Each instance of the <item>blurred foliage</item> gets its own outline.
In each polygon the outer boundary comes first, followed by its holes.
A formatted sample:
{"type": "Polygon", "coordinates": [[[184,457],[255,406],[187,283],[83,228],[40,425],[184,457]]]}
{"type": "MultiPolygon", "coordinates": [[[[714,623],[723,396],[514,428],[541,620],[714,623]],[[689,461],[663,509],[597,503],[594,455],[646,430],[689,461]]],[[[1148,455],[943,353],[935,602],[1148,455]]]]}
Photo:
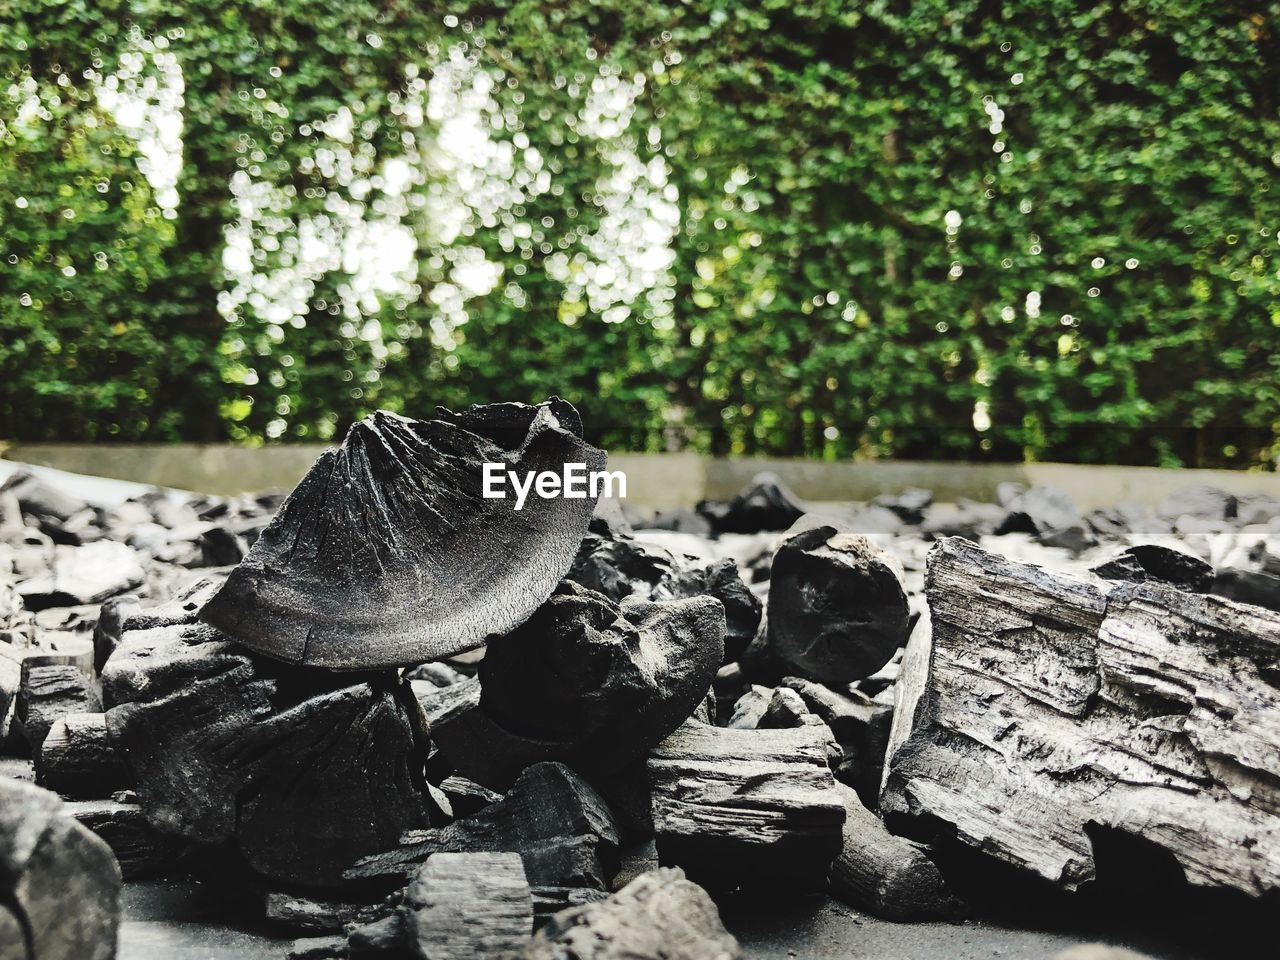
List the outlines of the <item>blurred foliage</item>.
{"type": "Polygon", "coordinates": [[[813,0],[439,4],[393,0],[228,0],[222,4],[105,0],[4,0],[0,154],[0,437],[71,440],[329,439],[379,405],[423,416],[434,406],[562,394],[583,408],[593,439],[620,450],[688,448],[718,453],[1271,466],[1280,454],[1280,188],[1278,5],[1153,0],[1084,6],[1067,0],[872,2],[813,0]],[[182,129],[176,205],[147,171],[141,135],[94,92],[122,65],[135,94],[179,99],[182,129]],[[478,88],[486,154],[476,170],[438,162],[454,132],[437,109],[478,88]],[[365,290],[382,253],[360,268],[357,220],[409,233],[410,268],[394,284],[365,290]],[[599,250],[619,237],[671,250],[639,291],[596,293],[641,260],[631,248],[599,250]],[[632,90],[615,127],[587,118],[598,85],[632,90]],[[481,252],[498,281],[459,293],[460,265],[481,252]],[[515,157],[506,192],[488,193],[494,171],[515,157]],[[452,92],[429,88],[444,66],[460,64],[452,92]],[[663,236],[664,197],[673,197],[679,220],[663,236]],[[309,273],[300,266],[308,249],[331,261],[309,273]],[[392,169],[415,171],[410,186],[396,193],[392,169]],[[276,295],[303,300],[282,313],[276,295]]]}

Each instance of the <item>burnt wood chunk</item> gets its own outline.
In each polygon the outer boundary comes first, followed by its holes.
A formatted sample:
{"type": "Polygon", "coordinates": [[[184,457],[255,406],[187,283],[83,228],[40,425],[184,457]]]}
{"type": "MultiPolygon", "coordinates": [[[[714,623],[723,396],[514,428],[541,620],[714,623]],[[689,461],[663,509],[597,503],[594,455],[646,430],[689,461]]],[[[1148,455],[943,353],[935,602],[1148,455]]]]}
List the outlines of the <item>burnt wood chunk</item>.
{"type": "Polygon", "coordinates": [[[724,618],[722,604],[708,596],[659,603],[629,597],[620,605],[568,581],[523,625],[508,635],[491,640],[479,667],[480,695],[476,708],[432,726],[434,742],[463,775],[493,789],[504,790],[532,763],[557,760],[587,775],[607,775],[636,760],[688,718],[705,698],[723,656],[724,618]]]}
{"type": "MultiPolygon", "coordinates": [[[[124,879],[129,880],[156,876],[175,866],[186,849],[186,845],[172,837],[160,833],[146,818],[139,804],[120,799],[67,800],[65,810],[80,823],[107,843],[118,862],[124,879]]],[[[123,792],[116,797],[130,797],[131,793],[123,792]]]]}
{"type": "Polygon", "coordinates": [[[755,533],[761,531],[787,529],[808,510],[807,506],[776,474],[765,472],[758,475],[729,501],[724,503],[706,502],[699,504],[698,511],[709,520],[717,533],[755,533]]]}
{"type": "Polygon", "coordinates": [[[726,625],[725,638],[726,659],[736,659],[755,634],[761,620],[762,604],[744,582],[733,559],[723,559],[710,561],[672,552],[658,545],[625,535],[593,534],[585,537],[566,579],[620,602],[628,597],[656,600],[685,599],[702,596],[714,596],[724,607],[726,625]]]}
{"type": "Polygon", "coordinates": [[[60,800],[54,794],[20,781],[0,779],[0,955],[15,960],[112,960],[116,956],[121,872],[107,844],[69,816],[60,800]]]}
{"type": "Polygon", "coordinates": [[[100,712],[102,707],[100,695],[94,683],[79,667],[65,664],[44,663],[39,656],[26,658],[22,664],[22,678],[16,701],[15,715],[34,758],[39,755],[40,748],[54,723],[59,719],[73,713],[100,712]]]}
{"type": "Polygon", "coordinates": [[[680,869],[661,868],[644,874],[605,900],[565,911],[552,917],[534,937],[524,956],[526,960],[629,960],[644,957],[660,957],[664,960],[735,960],[743,955],[738,942],[723,926],[717,907],[705,890],[686,878],[680,869]]]}
{"type": "Polygon", "coordinates": [[[1280,614],[1155,582],[1109,584],[1006,560],[960,540],[946,540],[933,547],[925,579],[932,620],[931,649],[924,670],[903,665],[901,715],[911,725],[891,757],[880,806],[889,824],[914,833],[940,825],[963,842],[1070,890],[1095,877],[1090,825],[1139,837],[1171,853],[1194,885],[1229,888],[1257,897],[1280,888],[1280,693],[1276,665],[1280,652],[1280,614]]]}
{"type": "Polygon", "coordinates": [[[803,725],[792,729],[760,730],[716,728],[691,720],[651,751],[648,768],[658,852],[662,863],[679,865],[696,878],[716,885],[781,884],[812,889],[824,886],[829,865],[840,849],[844,807],[827,763],[828,730],[822,725],[803,725]]]}
{"type": "Polygon", "coordinates": [[[796,532],[782,542],[774,557],[767,615],[767,647],[786,672],[830,684],[847,683],[872,675],[888,662],[907,637],[910,614],[901,563],[862,536],[843,532],[835,525],[821,524],[796,532]]]}
{"type": "Polygon", "coordinates": [[[416,872],[418,865],[436,853],[515,852],[521,855],[530,884],[541,886],[587,886],[605,890],[617,867],[620,836],[614,816],[596,790],[566,766],[555,763],[539,763],[526,770],[501,800],[486,807],[473,817],[461,819],[443,827],[406,832],[397,846],[363,859],[344,874],[350,880],[405,882],[416,872]]]}
{"type": "Polygon", "coordinates": [[[358,676],[287,667],[253,655],[201,623],[127,633],[104,671],[108,735],[125,762],[149,820],[160,830],[195,843],[212,844],[234,839],[249,864],[264,876],[286,882],[323,886],[339,882],[341,871],[358,857],[389,847],[406,830],[426,825],[422,772],[426,743],[420,711],[407,684],[391,672],[358,676]]]}
{"type": "Polygon", "coordinates": [[[296,932],[316,935],[342,933],[348,923],[367,922],[374,919],[370,914],[377,910],[377,906],[322,900],[294,894],[273,891],[266,894],[264,908],[265,917],[273,923],[296,932]]]}
{"type": "Polygon", "coordinates": [[[839,748],[839,759],[835,766],[835,778],[855,789],[865,805],[874,807],[878,798],[893,716],[893,707],[870,698],[857,689],[846,687],[839,690],[799,678],[784,678],[782,689],[792,690],[802,699],[805,707],[823,721],[831,731],[839,748]]]}
{"type": "Polygon", "coordinates": [[[463,960],[519,957],[533,931],[533,901],[520,856],[515,853],[436,853],[419,870],[406,891],[404,912],[406,936],[411,954],[421,960],[463,960]]]}
{"type": "Polygon", "coordinates": [[[836,896],[877,916],[892,920],[902,920],[953,915],[957,906],[936,866],[917,843],[891,834],[880,819],[865,807],[851,789],[842,785],[839,789],[845,806],[846,818],[843,830],[843,848],[831,867],[830,888],[836,896]]]}
{"type": "Polygon", "coordinates": [[[104,540],[83,546],[55,546],[52,564],[47,573],[23,581],[18,588],[28,610],[36,611],[52,608],[99,603],[113,596],[124,593],[142,584],[145,578],[138,553],[125,544],[114,541],[104,540]]]}
{"type": "Polygon", "coordinates": [[[513,403],[473,407],[459,414],[441,409],[436,419],[419,422],[381,411],[354,425],[340,448],[324,452],[200,616],[249,649],[287,662],[353,670],[412,665],[478,647],[489,635],[505,633],[520,624],[545,600],[568,569],[591,519],[595,497],[529,497],[518,512],[513,498],[484,498],[483,463],[492,462],[519,473],[563,470],[566,463],[584,463],[588,472],[603,469],[605,454],[581,440],[581,422],[573,406],[556,398],[536,407],[513,403]]]}
{"type": "Polygon", "coordinates": [[[38,784],[65,796],[88,798],[106,797],[128,785],[128,770],[109,740],[105,713],[72,713],[61,717],[53,723],[36,758],[35,766],[38,784]]]}
{"type": "Polygon", "coordinates": [[[1136,544],[1125,549],[1113,557],[1091,567],[1091,572],[1105,579],[1138,582],[1153,580],[1165,582],[1193,592],[1208,592],[1213,585],[1214,569],[1210,564],[1198,557],[1183,550],[1157,544],[1136,544]]]}

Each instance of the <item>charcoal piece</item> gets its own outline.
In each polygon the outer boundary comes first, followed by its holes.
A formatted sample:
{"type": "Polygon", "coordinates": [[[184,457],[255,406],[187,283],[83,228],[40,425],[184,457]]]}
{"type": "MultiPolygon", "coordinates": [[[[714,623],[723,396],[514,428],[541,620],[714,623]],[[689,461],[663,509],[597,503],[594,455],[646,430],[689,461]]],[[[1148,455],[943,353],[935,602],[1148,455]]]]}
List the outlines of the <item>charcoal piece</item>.
{"type": "Polygon", "coordinates": [[[1209,521],[1225,521],[1234,518],[1237,513],[1237,501],[1235,496],[1223,490],[1207,485],[1199,485],[1183,489],[1170,495],[1160,502],[1156,509],[1159,516],[1174,521],[1186,516],[1209,521]]]}
{"type": "Polygon", "coordinates": [[[1223,567],[1216,572],[1211,589],[1212,593],[1235,601],[1265,608],[1274,611],[1280,611],[1280,576],[1260,570],[1234,567],[1223,567]]]}
{"type": "Polygon", "coordinates": [[[826,683],[847,683],[873,674],[887,663],[908,636],[909,608],[901,564],[895,558],[873,546],[865,537],[842,532],[835,526],[824,524],[795,533],[783,541],[774,556],[768,613],[767,648],[788,672],[826,683]]]}
{"type": "Polygon", "coordinates": [[[200,550],[202,565],[214,567],[229,566],[239,563],[245,556],[248,550],[245,540],[234,531],[224,526],[210,526],[197,536],[196,543],[200,550]]]}
{"type": "MultiPolygon", "coordinates": [[[[530,888],[533,908],[533,925],[536,930],[542,926],[556,914],[565,910],[605,900],[610,895],[607,891],[586,887],[557,887],[539,886],[530,888]]],[[[657,866],[655,860],[653,867],[657,866]]]]}
{"type": "Polygon", "coordinates": [[[12,494],[18,502],[23,514],[39,521],[65,521],[89,508],[86,502],[62,491],[44,481],[29,469],[19,469],[0,485],[0,492],[12,494]]]}
{"type": "Polygon", "coordinates": [[[446,727],[479,706],[481,692],[480,679],[471,677],[442,688],[421,680],[410,681],[411,687],[422,711],[428,728],[436,741],[447,737],[446,727]]]}
{"type": "Polygon", "coordinates": [[[128,770],[108,738],[105,713],[86,713],[64,714],[52,724],[35,758],[37,783],[66,797],[102,798],[128,786],[128,770]]]}
{"type": "Polygon", "coordinates": [[[130,595],[107,599],[102,605],[93,633],[94,665],[95,672],[100,674],[107,661],[120,642],[125,622],[140,609],[138,598],[130,595]]]}
{"type": "Polygon", "coordinates": [[[418,871],[406,892],[404,912],[405,933],[412,955],[423,960],[463,960],[516,957],[523,949],[533,929],[533,901],[520,856],[515,853],[441,853],[434,854],[418,871]]]}
{"type": "Polygon", "coordinates": [[[651,751],[648,768],[658,852],[663,863],[681,865],[690,875],[715,885],[735,887],[759,882],[796,889],[816,889],[825,885],[828,865],[840,850],[844,808],[827,762],[828,731],[822,726],[807,725],[785,730],[737,730],[707,726],[691,720],[651,751]]]}
{"type": "Polygon", "coordinates": [[[972,501],[961,498],[953,505],[935,505],[928,510],[921,526],[921,534],[928,539],[938,539],[949,536],[961,536],[974,541],[985,535],[993,534],[1004,519],[1007,511],[999,505],[972,501]]]}
{"type": "Polygon", "coordinates": [[[481,691],[478,707],[448,724],[434,724],[433,740],[463,775],[493,789],[504,790],[529,764],[558,760],[588,775],[607,775],[638,758],[687,719],[705,698],[723,656],[723,607],[711,597],[656,603],[628,597],[619,607],[605,597],[567,581],[523,626],[490,642],[479,668],[481,691]]]}
{"type": "Polygon", "coordinates": [[[1241,527],[1267,524],[1280,516],[1280,497],[1263,494],[1248,494],[1237,497],[1235,521],[1241,527]]]}
{"type": "Polygon", "coordinates": [[[21,682],[16,701],[15,718],[34,757],[38,756],[42,743],[57,720],[69,714],[101,712],[102,706],[100,695],[93,683],[79,667],[63,664],[44,664],[39,657],[29,657],[23,661],[21,682]]]}
{"type": "Polygon", "coordinates": [[[265,917],[273,923],[299,933],[316,934],[337,934],[342,932],[348,923],[371,922],[373,918],[367,915],[376,908],[368,905],[316,899],[299,895],[274,891],[266,893],[264,911],[265,917]]]}
{"type": "Polygon", "coordinates": [[[119,921],[120,871],[107,844],[71,818],[56,795],[20,781],[0,779],[0,956],[32,960],[115,960],[119,921]]]}
{"type": "Polygon", "coordinates": [[[631,842],[621,851],[619,869],[613,879],[611,887],[613,891],[619,890],[641,875],[660,867],[655,839],[651,835],[631,842]]]}
{"type": "Polygon", "coordinates": [[[770,699],[756,725],[756,729],[790,729],[803,725],[808,717],[812,716],[801,697],[793,690],[783,687],[773,689],[770,699]]]}
{"type": "Polygon", "coordinates": [[[735,660],[755,634],[761,618],[761,604],[740,577],[736,563],[732,559],[702,560],[687,556],[680,556],[657,545],[627,537],[613,539],[592,535],[584,539],[566,578],[580,585],[603,594],[616,602],[632,596],[653,600],[684,599],[709,595],[721,601],[726,619],[725,650],[726,659],[735,660]]]}
{"type": "MultiPolygon", "coordinates": [[[[226,577],[214,575],[200,577],[179,590],[171,599],[161,603],[144,606],[121,608],[120,613],[123,618],[122,631],[140,631],[162,627],[194,624],[198,622],[200,610],[221,587],[226,577]]],[[[121,601],[127,605],[127,597],[121,601]]]]}
{"type": "Polygon", "coordinates": [[[783,678],[783,689],[792,690],[802,699],[804,706],[827,725],[839,748],[840,757],[835,767],[836,778],[855,789],[865,805],[874,808],[877,801],[891,728],[893,712],[892,706],[873,700],[857,689],[836,690],[801,678],[783,678]]]}
{"type": "Polygon", "coordinates": [[[426,825],[422,773],[426,740],[419,709],[407,685],[393,674],[348,675],[286,667],[253,655],[204,624],[185,624],[127,633],[103,672],[109,736],[126,762],[147,817],[158,829],[201,845],[233,840],[252,868],[277,881],[323,886],[339,883],[342,870],[359,857],[391,846],[405,830],[426,825]]]}
{"type": "Polygon", "coordinates": [[[360,925],[348,931],[345,956],[353,960],[376,960],[401,960],[408,955],[409,942],[404,917],[400,912],[394,912],[382,918],[360,925]]]}
{"type": "Polygon", "coordinates": [[[736,702],[731,716],[726,726],[734,729],[756,729],[770,705],[774,689],[760,685],[752,685],[736,702]]]}
{"type": "Polygon", "coordinates": [[[1105,579],[1138,582],[1153,580],[1165,582],[1193,592],[1207,592],[1213,584],[1214,568],[1202,559],[1182,550],[1156,544],[1138,544],[1126,548],[1114,557],[1090,567],[1091,572],[1105,579]]]}
{"type": "Polygon", "coordinates": [[[808,506],[773,473],[765,472],[759,474],[727,503],[703,502],[698,505],[698,511],[710,522],[717,533],[756,533],[762,531],[787,529],[808,510],[808,506]]]}
{"type": "Polygon", "coordinates": [[[1157,517],[1154,511],[1148,507],[1140,504],[1123,503],[1113,507],[1095,509],[1086,514],[1085,520],[1088,527],[1101,537],[1118,538],[1131,534],[1170,534],[1173,530],[1172,524],[1165,519],[1157,517]]]}
{"type": "Polygon", "coordinates": [[[743,955],[738,943],[724,927],[715,904],[703,889],[686,878],[680,869],[661,868],[642,875],[606,900],[562,912],[551,918],[534,937],[525,954],[525,960],[628,960],[645,957],[660,957],[664,960],[735,960],[743,955]]]}
{"type": "Polygon", "coordinates": [[[477,813],[485,807],[502,799],[502,794],[491,790],[461,776],[453,775],[440,782],[439,788],[445,795],[449,802],[454,817],[466,817],[477,813]]]}
{"type": "Polygon", "coordinates": [[[98,603],[112,596],[124,593],[140,585],[145,575],[135,551],[122,543],[105,540],[83,546],[55,546],[51,569],[45,574],[23,581],[18,588],[28,610],[38,611],[46,608],[98,603]]]}
{"type": "Polygon", "coordinates": [[[715,531],[710,521],[697,511],[687,507],[680,507],[669,510],[659,511],[645,528],[692,534],[709,538],[715,531]]]}
{"type": "Polygon", "coordinates": [[[870,501],[871,505],[889,510],[906,523],[913,525],[920,525],[924,520],[926,512],[933,503],[934,498],[932,491],[919,488],[907,488],[896,494],[881,494],[870,501]]]}
{"type": "Polygon", "coordinates": [[[958,908],[937,867],[919,845],[910,840],[892,835],[877,816],[865,808],[853,791],[841,784],[839,789],[846,811],[842,852],[832,863],[830,881],[831,891],[841,899],[882,918],[893,920],[918,919],[953,915],[958,908]]]}
{"type": "Polygon", "coordinates": [[[500,802],[489,805],[472,817],[456,821],[444,827],[407,832],[396,847],[363,859],[344,874],[350,880],[406,882],[424,860],[436,853],[515,852],[521,855],[530,884],[544,886],[589,886],[604,890],[617,867],[620,838],[612,813],[595,789],[567,767],[556,763],[539,763],[527,769],[500,802]]]}
{"type": "Polygon", "coordinates": [[[996,531],[997,535],[1018,532],[1032,534],[1044,545],[1061,547],[1078,554],[1095,542],[1092,532],[1087,526],[1083,515],[1071,497],[1063,491],[1050,485],[1037,485],[1014,496],[1007,503],[1007,513],[996,531]]]}
{"type": "Polygon", "coordinates": [[[425,663],[407,670],[403,675],[405,679],[425,681],[436,687],[446,687],[461,681],[466,678],[464,674],[444,663],[425,663]]]}
{"type": "Polygon", "coordinates": [[[293,940],[286,960],[346,960],[348,944],[346,935],[334,935],[336,936],[308,937],[293,940]]]}
{"type": "Polygon", "coordinates": [[[893,829],[924,837],[938,828],[990,856],[1071,889],[1093,878],[1096,871],[1090,831],[1099,828],[1137,836],[1173,855],[1191,885],[1232,888],[1255,898],[1280,888],[1280,726],[1280,690],[1275,666],[1280,644],[1280,614],[1159,583],[1109,583],[1006,560],[960,540],[945,540],[932,548],[926,580],[933,629],[922,669],[905,663],[899,686],[903,695],[880,811],[893,829]]]}
{"type": "Polygon", "coordinates": [[[602,470],[605,454],[581,440],[581,423],[572,405],[555,398],[535,408],[515,403],[474,407],[457,414],[441,409],[437,419],[419,422],[381,411],[353,426],[341,448],[323,453],[245,558],[200,613],[203,619],[250,649],[286,661],[344,670],[404,666],[441,658],[479,646],[488,636],[506,633],[525,620],[546,599],[567,570],[590,521],[595,497],[529,497],[518,512],[515,498],[484,498],[483,463],[496,462],[524,477],[527,471],[561,473],[567,463],[585,464],[586,471],[602,470]]]}
{"type": "Polygon", "coordinates": [[[158,831],[146,818],[140,805],[114,799],[69,800],[64,809],[80,823],[107,843],[116,859],[125,881],[159,876],[176,865],[187,848],[183,843],[158,831]]]}

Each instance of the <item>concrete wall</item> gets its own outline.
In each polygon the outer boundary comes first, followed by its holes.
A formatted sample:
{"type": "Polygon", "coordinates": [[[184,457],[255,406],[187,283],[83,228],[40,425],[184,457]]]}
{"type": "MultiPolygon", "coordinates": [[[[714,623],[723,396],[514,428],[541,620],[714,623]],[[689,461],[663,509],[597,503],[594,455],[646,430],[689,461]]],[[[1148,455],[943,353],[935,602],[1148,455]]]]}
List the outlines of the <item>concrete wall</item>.
{"type": "MultiPolygon", "coordinates": [[[[802,497],[815,500],[862,500],[911,486],[930,488],[941,501],[963,498],[990,500],[999,482],[1049,483],[1064,489],[1084,508],[1130,501],[1153,505],[1175,490],[1198,484],[1211,484],[1238,494],[1265,493],[1280,497],[1280,474],[1060,464],[984,464],[941,462],[822,462],[757,458],[717,459],[691,454],[617,454],[610,455],[610,468],[624,470],[628,477],[628,501],[638,506],[659,507],[690,505],[705,497],[727,498],[764,470],[775,472],[802,497]]],[[[295,485],[322,449],[321,445],[294,445],[250,448],[221,445],[143,445],[13,444],[0,452],[4,458],[80,473],[223,495],[295,485]]]]}

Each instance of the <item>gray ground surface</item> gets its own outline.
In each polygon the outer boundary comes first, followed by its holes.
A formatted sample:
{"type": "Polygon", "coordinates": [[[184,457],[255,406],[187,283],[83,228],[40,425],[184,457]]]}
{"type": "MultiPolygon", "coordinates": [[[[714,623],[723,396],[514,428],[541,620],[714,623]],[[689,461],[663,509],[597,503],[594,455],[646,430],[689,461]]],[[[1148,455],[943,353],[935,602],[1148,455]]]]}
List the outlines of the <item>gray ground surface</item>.
{"type": "MultiPolygon", "coordinates": [[[[1046,960],[1072,944],[1101,940],[1150,951],[1152,956],[1173,960],[1207,954],[1159,951],[1139,937],[1082,929],[1075,932],[1042,932],[982,922],[899,924],[878,920],[827,898],[764,908],[759,903],[724,904],[725,922],[741,941],[748,957],[764,960],[863,958],[878,960],[973,960],[1004,957],[1014,960],[1046,960]]],[[[229,901],[225,888],[189,881],[146,881],[126,885],[120,960],[284,960],[290,940],[243,919],[250,915],[251,903],[229,901]]]]}

